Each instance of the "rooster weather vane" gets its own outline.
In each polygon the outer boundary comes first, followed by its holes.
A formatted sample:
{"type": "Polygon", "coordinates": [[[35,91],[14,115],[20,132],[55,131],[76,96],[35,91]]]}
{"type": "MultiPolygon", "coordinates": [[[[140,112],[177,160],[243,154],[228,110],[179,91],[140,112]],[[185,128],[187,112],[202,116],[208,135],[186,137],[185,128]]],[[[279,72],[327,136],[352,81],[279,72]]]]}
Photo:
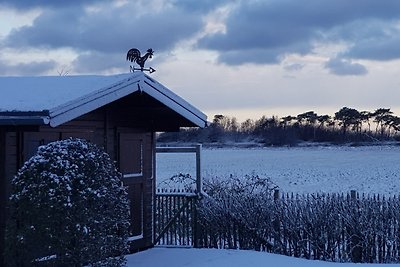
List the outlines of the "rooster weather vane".
{"type": "Polygon", "coordinates": [[[149,71],[149,73],[152,73],[156,70],[150,67],[148,68],[144,68],[144,65],[146,61],[148,58],[152,58],[153,54],[154,51],[151,48],[147,50],[144,56],[141,56],[141,52],[137,49],[135,48],[131,48],[127,53],[126,60],[128,61],[137,63],[140,67],[141,68],[132,67],[132,64],[130,67],[130,71],[133,72],[136,70],[145,71],[149,71]]]}

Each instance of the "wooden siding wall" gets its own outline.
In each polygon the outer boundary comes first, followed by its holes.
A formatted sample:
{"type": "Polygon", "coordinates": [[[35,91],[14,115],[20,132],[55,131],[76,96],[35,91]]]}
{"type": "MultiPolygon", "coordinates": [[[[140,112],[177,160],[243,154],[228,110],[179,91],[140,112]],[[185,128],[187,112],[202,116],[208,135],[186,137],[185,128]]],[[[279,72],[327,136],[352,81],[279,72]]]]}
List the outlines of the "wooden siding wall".
{"type": "Polygon", "coordinates": [[[5,243],[4,237],[6,224],[7,210],[7,206],[6,208],[10,187],[11,181],[13,177],[17,172],[18,168],[18,163],[19,159],[17,151],[19,136],[18,132],[8,132],[4,130],[0,129],[0,195],[0,266],[3,266],[4,258],[3,254],[5,243]]]}
{"type": "MultiPolygon", "coordinates": [[[[6,157],[5,156],[6,152],[5,147],[6,149],[6,138],[5,131],[0,130],[0,148],[4,149],[0,149],[0,229],[5,229],[6,216],[6,212],[7,194],[6,187],[7,181],[5,173],[5,161],[6,157]]],[[[4,231],[0,230],[0,252],[5,250],[4,249],[4,244],[5,246],[4,237],[4,231]]],[[[4,255],[0,254],[0,264],[3,263],[3,256],[4,255]]]]}
{"type": "MultiPolygon", "coordinates": [[[[121,132],[140,135],[143,140],[143,209],[142,213],[143,219],[143,238],[137,239],[131,242],[131,250],[135,251],[153,246],[153,216],[154,194],[154,173],[153,175],[155,152],[155,134],[149,130],[137,128],[134,121],[127,118],[126,114],[111,114],[107,108],[102,108],[55,128],[47,126],[41,126],[37,132],[2,132],[0,129],[0,145],[4,144],[5,149],[1,149],[0,160],[0,172],[2,185],[6,184],[5,191],[10,192],[8,186],[12,178],[25,161],[36,152],[37,147],[50,142],[70,138],[68,137],[82,138],[94,143],[103,148],[109,153],[113,160],[117,161],[119,153],[119,136],[121,132]]],[[[1,207],[4,211],[4,202],[1,207]]],[[[0,237],[5,232],[1,231],[0,237]]],[[[8,196],[8,193],[1,196],[8,196]]],[[[4,218],[0,223],[4,222],[4,218]]]]}

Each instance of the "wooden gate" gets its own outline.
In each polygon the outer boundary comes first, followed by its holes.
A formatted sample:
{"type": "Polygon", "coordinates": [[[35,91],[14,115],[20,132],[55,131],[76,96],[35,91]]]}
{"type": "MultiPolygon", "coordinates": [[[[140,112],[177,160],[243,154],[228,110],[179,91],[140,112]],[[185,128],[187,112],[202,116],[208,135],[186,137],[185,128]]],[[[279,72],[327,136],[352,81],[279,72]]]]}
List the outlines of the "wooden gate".
{"type": "Polygon", "coordinates": [[[197,145],[192,147],[156,147],[156,153],[196,153],[196,187],[195,191],[176,190],[172,189],[164,190],[158,189],[155,198],[154,233],[155,238],[154,243],[155,245],[188,246],[198,247],[197,242],[198,231],[197,226],[196,203],[199,197],[202,193],[201,166],[201,145],[197,145]]]}
{"type": "Polygon", "coordinates": [[[198,240],[197,235],[197,228],[196,203],[198,198],[198,194],[187,192],[178,192],[172,193],[158,192],[156,196],[155,217],[155,245],[176,246],[192,246],[197,247],[195,240],[198,240]]]}

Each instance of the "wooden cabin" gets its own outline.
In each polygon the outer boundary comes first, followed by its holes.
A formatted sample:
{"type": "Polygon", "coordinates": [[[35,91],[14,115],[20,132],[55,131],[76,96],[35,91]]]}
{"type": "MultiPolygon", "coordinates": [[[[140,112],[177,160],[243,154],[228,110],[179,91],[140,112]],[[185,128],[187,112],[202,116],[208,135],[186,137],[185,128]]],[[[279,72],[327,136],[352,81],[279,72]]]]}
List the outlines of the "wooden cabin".
{"type": "Polygon", "coordinates": [[[10,181],[25,161],[35,154],[38,146],[54,141],[72,137],[83,138],[104,148],[116,162],[123,175],[124,182],[128,187],[131,204],[131,223],[130,238],[132,251],[153,246],[153,209],[155,189],[155,131],[176,131],[181,127],[205,127],[207,118],[203,113],[153,79],[141,72],[133,73],[109,76],[0,77],[0,241],[0,251],[4,249],[4,234],[7,212],[7,202],[10,192],[10,181]]]}

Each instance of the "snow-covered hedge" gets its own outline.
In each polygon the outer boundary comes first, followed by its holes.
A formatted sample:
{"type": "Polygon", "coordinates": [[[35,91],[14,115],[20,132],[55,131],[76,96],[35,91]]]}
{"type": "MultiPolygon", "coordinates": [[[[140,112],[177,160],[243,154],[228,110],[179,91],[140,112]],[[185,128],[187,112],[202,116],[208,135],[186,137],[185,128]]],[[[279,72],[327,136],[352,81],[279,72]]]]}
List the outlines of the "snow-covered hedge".
{"type": "Polygon", "coordinates": [[[27,161],[12,181],[12,194],[10,198],[10,219],[7,226],[6,239],[7,248],[6,259],[9,266],[119,266],[124,262],[124,254],[127,249],[127,236],[129,224],[129,209],[126,191],[122,185],[121,178],[108,154],[92,144],[80,139],[71,139],[55,142],[40,147],[36,155],[27,161]]]}

